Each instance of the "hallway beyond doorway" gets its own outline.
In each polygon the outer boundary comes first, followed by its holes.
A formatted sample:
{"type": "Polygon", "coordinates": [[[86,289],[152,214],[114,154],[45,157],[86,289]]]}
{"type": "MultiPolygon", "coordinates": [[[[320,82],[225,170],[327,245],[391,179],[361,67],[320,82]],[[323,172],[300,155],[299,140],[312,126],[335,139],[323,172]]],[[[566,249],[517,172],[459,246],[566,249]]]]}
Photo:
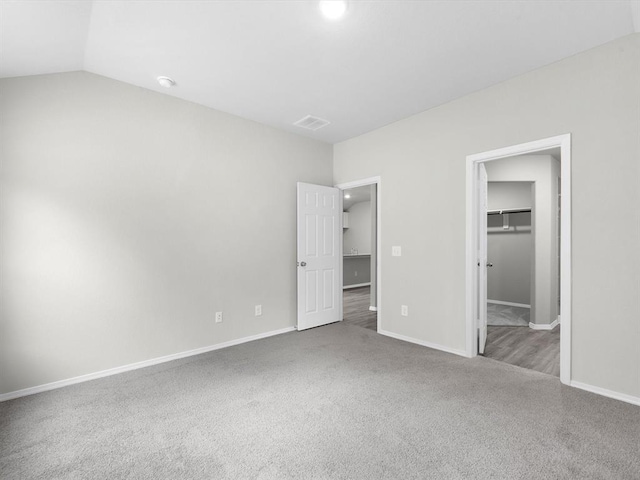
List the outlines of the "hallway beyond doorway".
{"type": "Polygon", "coordinates": [[[517,366],[560,377],[560,328],[559,324],[553,330],[547,331],[536,330],[526,327],[502,326],[488,326],[487,342],[484,356],[517,366]]]}
{"type": "Polygon", "coordinates": [[[370,285],[364,287],[354,288],[343,290],[343,299],[344,323],[354,326],[358,326],[372,330],[377,332],[377,312],[369,310],[370,298],[370,285]]]}

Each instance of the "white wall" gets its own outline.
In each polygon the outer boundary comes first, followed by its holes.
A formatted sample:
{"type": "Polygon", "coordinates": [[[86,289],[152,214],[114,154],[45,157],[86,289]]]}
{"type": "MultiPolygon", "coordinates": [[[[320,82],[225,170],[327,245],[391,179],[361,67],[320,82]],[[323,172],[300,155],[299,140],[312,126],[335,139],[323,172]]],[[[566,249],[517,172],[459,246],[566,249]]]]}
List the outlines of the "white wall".
{"type": "Polygon", "coordinates": [[[382,278],[381,321],[382,329],[463,352],[465,348],[465,162],[468,155],[567,133],[572,133],[572,185],[573,281],[572,380],[640,398],[640,242],[640,34],[634,34],[334,146],[334,179],[337,184],[375,176],[382,176],[381,224],[382,232],[382,278]],[[391,246],[402,245],[402,257],[391,257],[391,246]],[[401,304],[409,305],[409,317],[400,316],[401,304]],[[632,225],[620,236],[619,225],[632,225]]]}
{"type": "MultiPolygon", "coordinates": [[[[532,200],[532,183],[526,181],[522,182],[512,181],[493,181],[489,178],[488,189],[488,210],[497,210],[509,208],[533,207],[532,200]]],[[[496,166],[503,164],[503,161],[493,161],[484,163],[488,173],[491,169],[494,177],[497,172],[495,172],[496,166]]]]}
{"type": "MultiPolygon", "coordinates": [[[[488,215],[488,232],[487,236],[488,260],[493,266],[487,270],[487,298],[491,300],[531,305],[531,289],[533,270],[533,239],[531,229],[531,212],[508,214],[508,222],[509,228],[504,230],[503,215],[488,215]]],[[[532,207],[532,184],[527,182],[488,182],[488,210],[498,210],[502,209],[532,207]]]]}
{"type": "Polygon", "coordinates": [[[295,325],[296,308],[296,181],[332,185],[332,146],[284,132],[191,103],[87,73],[67,73],[0,80],[1,235],[0,340],[0,394],[295,325]],[[224,323],[214,324],[214,311],[224,311],[224,323]],[[255,304],[263,305],[263,317],[254,317],[255,304]]]}
{"type": "Polygon", "coordinates": [[[348,209],[349,217],[349,228],[344,229],[343,234],[343,251],[345,255],[349,254],[352,248],[356,248],[359,254],[371,254],[371,201],[357,202],[348,209]]]}
{"type": "Polygon", "coordinates": [[[557,257],[557,219],[558,197],[558,178],[560,174],[560,163],[550,155],[527,155],[487,162],[486,167],[489,181],[508,182],[516,181],[533,183],[534,198],[533,202],[532,221],[534,240],[533,293],[531,315],[532,322],[538,324],[550,324],[558,318],[558,289],[559,275],[557,257]]]}

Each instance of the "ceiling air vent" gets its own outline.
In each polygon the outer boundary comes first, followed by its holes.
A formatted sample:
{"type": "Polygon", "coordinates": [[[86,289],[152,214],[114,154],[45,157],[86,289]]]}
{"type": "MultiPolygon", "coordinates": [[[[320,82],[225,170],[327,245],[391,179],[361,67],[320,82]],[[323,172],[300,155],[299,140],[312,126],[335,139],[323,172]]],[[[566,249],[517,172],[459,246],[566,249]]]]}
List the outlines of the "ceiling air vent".
{"type": "Polygon", "coordinates": [[[315,131],[329,124],[330,122],[326,120],[316,117],[308,115],[294,123],[295,125],[308,130],[315,131]]]}

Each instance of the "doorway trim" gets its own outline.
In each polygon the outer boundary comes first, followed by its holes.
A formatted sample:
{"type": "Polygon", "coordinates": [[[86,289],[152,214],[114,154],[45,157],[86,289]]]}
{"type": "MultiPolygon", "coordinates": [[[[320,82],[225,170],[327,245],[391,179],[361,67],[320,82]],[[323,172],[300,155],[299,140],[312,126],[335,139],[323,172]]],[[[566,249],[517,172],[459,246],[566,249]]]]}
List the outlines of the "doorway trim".
{"type": "MultiPolygon", "coordinates": [[[[377,332],[380,332],[382,328],[382,310],[381,306],[382,302],[381,297],[382,288],[381,275],[382,256],[381,239],[381,189],[381,176],[376,176],[339,184],[334,186],[342,191],[342,190],[376,184],[376,193],[376,290],[377,332]]],[[[341,292],[343,292],[343,266],[344,260],[343,253],[343,236],[340,245],[340,254],[343,259],[340,263],[339,286],[341,292]]],[[[344,316],[343,295],[340,295],[340,301],[341,321],[344,316]]],[[[340,206],[342,212],[343,199],[343,195],[340,195],[340,206]]],[[[340,227],[342,230],[342,217],[340,217],[340,227]]]]}
{"type": "Polygon", "coordinates": [[[561,149],[561,232],[560,253],[561,257],[560,272],[560,316],[562,320],[560,335],[560,379],[563,384],[571,384],[571,329],[572,311],[571,294],[572,290],[571,237],[571,134],[565,134],[466,156],[466,353],[468,357],[478,356],[478,314],[477,310],[478,286],[476,271],[477,263],[479,218],[478,217],[478,165],[482,163],[519,155],[530,154],[557,147],[561,149]]]}

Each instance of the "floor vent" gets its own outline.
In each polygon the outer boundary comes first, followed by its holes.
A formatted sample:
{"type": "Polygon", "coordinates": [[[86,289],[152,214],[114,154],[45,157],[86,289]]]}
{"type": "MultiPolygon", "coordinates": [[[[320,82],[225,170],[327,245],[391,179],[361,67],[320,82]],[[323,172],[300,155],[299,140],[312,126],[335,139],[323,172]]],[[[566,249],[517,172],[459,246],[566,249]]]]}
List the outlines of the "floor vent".
{"type": "Polygon", "coordinates": [[[316,117],[308,115],[294,123],[294,125],[304,128],[308,130],[315,131],[329,124],[330,122],[326,120],[316,117]]]}

